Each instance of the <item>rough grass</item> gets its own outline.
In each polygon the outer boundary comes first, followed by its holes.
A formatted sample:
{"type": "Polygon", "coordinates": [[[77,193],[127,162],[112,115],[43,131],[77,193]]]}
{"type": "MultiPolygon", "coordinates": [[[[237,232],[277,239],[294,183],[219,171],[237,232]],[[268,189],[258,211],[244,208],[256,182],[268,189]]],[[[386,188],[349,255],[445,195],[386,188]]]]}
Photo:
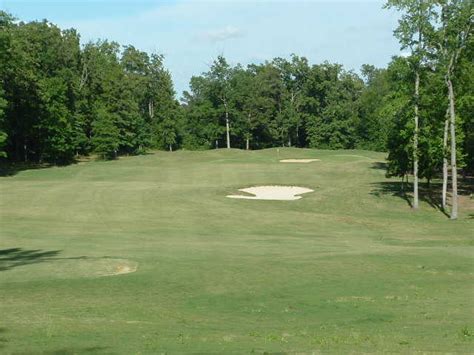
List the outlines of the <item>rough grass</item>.
{"type": "Polygon", "coordinates": [[[383,154],[363,151],[326,151],[287,149],[257,151],[164,152],[106,162],[90,162],[67,167],[26,170],[0,178],[0,353],[109,354],[183,353],[344,352],[436,352],[467,353],[474,348],[473,300],[473,202],[464,196],[460,220],[452,222],[432,206],[432,200],[424,199],[418,212],[412,212],[399,190],[398,181],[384,178],[383,154]],[[296,201],[235,200],[224,197],[242,187],[273,184],[304,186],[316,191],[296,201]],[[138,266],[137,272],[114,276],[103,276],[103,272],[122,260],[138,266]],[[316,164],[280,164],[280,158],[321,158],[316,164]]]}

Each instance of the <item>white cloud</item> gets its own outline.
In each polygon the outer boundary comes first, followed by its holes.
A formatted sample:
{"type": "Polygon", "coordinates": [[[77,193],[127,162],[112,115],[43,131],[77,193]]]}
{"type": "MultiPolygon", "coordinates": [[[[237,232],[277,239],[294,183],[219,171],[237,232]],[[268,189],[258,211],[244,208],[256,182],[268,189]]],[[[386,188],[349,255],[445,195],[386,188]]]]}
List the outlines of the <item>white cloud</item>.
{"type": "Polygon", "coordinates": [[[220,29],[210,31],[206,31],[201,33],[196,36],[197,39],[214,42],[225,41],[229,39],[238,38],[244,36],[244,32],[238,28],[231,26],[227,26],[220,29]]]}

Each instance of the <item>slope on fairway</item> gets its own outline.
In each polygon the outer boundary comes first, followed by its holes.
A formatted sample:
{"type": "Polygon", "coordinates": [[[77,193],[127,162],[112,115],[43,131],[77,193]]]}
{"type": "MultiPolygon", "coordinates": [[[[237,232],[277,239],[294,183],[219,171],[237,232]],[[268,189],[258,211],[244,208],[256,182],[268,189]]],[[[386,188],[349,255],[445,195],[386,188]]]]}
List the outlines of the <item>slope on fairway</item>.
{"type": "Polygon", "coordinates": [[[304,149],[272,149],[260,151],[223,150],[199,152],[162,152],[105,162],[99,161],[59,168],[28,170],[0,179],[0,353],[98,353],[141,354],[198,352],[202,353],[297,352],[469,352],[473,346],[473,235],[472,202],[464,197],[460,220],[453,222],[431,206],[429,198],[423,199],[419,212],[412,212],[399,190],[399,180],[385,178],[383,154],[364,151],[327,151],[304,149]],[[305,186],[315,191],[296,201],[232,200],[225,197],[243,187],[263,185],[305,186]],[[109,260],[127,260],[138,266],[136,272],[113,276],[88,274],[88,261],[100,268],[109,260]],[[279,159],[316,159],[322,160],[313,164],[281,164],[279,159]]]}

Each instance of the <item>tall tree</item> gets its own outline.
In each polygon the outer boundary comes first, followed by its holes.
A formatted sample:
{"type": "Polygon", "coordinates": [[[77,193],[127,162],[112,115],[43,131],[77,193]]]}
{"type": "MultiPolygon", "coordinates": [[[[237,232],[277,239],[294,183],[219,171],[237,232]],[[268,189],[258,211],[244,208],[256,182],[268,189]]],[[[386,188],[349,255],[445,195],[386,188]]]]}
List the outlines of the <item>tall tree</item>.
{"type": "Polygon", "coordinates": [[[305,111],[307,115],[306,124],[306,129],[310,147],[330,149],[354,149],[356,142],[356,129],[358,118],[358,102],[360,93],[363,88],[363,82],[358,76],[350,72],[344,71],[341,65],[335,64],[326,63],[319,65],[315,65],[311,70],[307,85],[307,107],[305,111]]]}
{"type": "Polygon", "coordinates": [[[78,76],[79,44],[78,34],[73,30],[62,30],[47,21],[41,22],[17,23],[9,27],[10,40],[8,66],[3,78],[5,95],[9,103],[6,112],[7,117],[5,125],[9,133],[9,143],[7,149],[13,159],[26,161],[30,160],[35,161],[67,162],[72,159],[74,151],[71,141],[71,128],[75,107],[75,88],[78,76]]]}
{"type": "Polygon", "coordinates": [[[384,100],[385,104],[380,112],[387,117],[389,123],[387,139],[388,159],[387,176],[396,176],[401,177],[403,186],[404,177],[407,177],[411,169],[413,156],[412,152],[413,146],[412,141],[413,133],[412,100],[412,82],[413,74],[406,58],[400,57],[395,57],[389,65],[387,69],[387,76],[389,84],[389,92],[384,100]]]}
{"type": "Polygon", "coordinates": [[[150,58],[147,81],[148,89],[147,88],[148,115],[151,127],[152,145],[157,148],[163,148],[167,149],[176,143],[178,138],[178,119],[180,116],[180,109],[175,100],[175,93],[171,76],[168,70],[164,67],[162,55],[152,54],[150,58]],[[165,137],[170,137],[175,134],[175,142],[171,143],[170,139],[165,139],[165,137]],[[168,134],[162,134],[163,127],[167,127],[168,134]]]}
{"type": "Polygon", "coordinates": [[[269,105],[273,105],[271,101],[266,95],[264,91],[265,81],[261,79],[259,72],[260,68],[256,66],[249,66],[246,70],[238,65],[234,70],[232,81],[233,93],[232,98],[233,116],[235,117],[234,130],[238,132],[244,147],[248,151],[252,146],[255,147],[258,143],[256,140],[258,135],[264,132],[267,121],[267,117],[266,112],[269,105]]]}
{"type": "Polygon", "coordinates": [[[11,34],[10,30],[13,24],[13,18],[8,14],[0,10],[0,63],[2,63],[0,66],[0,157],[7,157],[7,153],[4,150],[8,140],[7,128],[5,127],[6,121],[6,110],[8,103],[5,97],[6,94],[4,89],[5,81],[10,61],[11,34]]]}
{"type": "Polygon", "coordinates": [[[116,125],[117,119],[116,115],[109,112],[103,107],[98,107],[95,111],[96,118],[92,125],[92,130],[93,134],[92,143],[95,151],[103,157],[103,158],[108,159],[116,158],[120,144],[120,133],[119,129],[116,125]]]}
{"type": "Polygon", "coordinates": [[[177,125],[175,120],[171,117],[166,117],[161,123],[161,130],[163,137],[163,143],[168,147],[169,151],[173,151],[173,147],[177,142],[177,125]]]}
{"type": "Polygon", "coordinates": [[[301,111],[304,101],[304,89],[310,68],[306,58],[291,54],[291,61],[280,58],[273,59],[273,64],[277,67],[280,73],[283,86],[282,101],[282,109],[280,113],[280,123],[288,142],[288,146],[292,146],[292,142],[299,146],[300,131],[303,121],[303,114],[301,111]]]}
{"type": "Polygon", "coordinates": [[[414,179],[413,188],[413,208],[417,209],[419,205],[418,186],[418,171],[419,153],[418,149],[419,131],[419,105],[420,73],[426,60],[429,38],[434,31],[432,23],[436,13],[434,12],[435,5],[433,0],[388,0],[386,4],[386,8],[394,8],[402,12],[398,28],[394,31],[395,36],[399,39],[402,49],[410,49],[411,53],[410,60],[415,76],[413,102],[414,100],[414,120],[413,143],[413,175],[414,179]]]}
{"type": "Polygon", "coordinates": [[[220,113],[215,106],[211,93],[211,87],[208,79],[203,76],[193,76],[190,81],[190,92],[185,91],[183,95],[184,106],[184,110],[186,118],[186,123],[185,134],[183,138],[183,144],[186,149],[208,149],[218,145],[218,139],[224,131],[220,123],[220,113]]]}
{"type": "Polygon", "coordinates": [[[4,146],[6,145],[7,135],[3,127],[5,117],[4,112],[5,107],[7,106],[7,102],[4,98],[4,91],[2,86],[0,82],[0,158],[3,157],[3,158],[7,156],[5,151],[4,150],[4,146]]]}
{"type": "Polygon", "coordinates": [[[287,131],[281,121],[282,120],[284,87],[281,78],[281,71],[271,62],[266,62],[258,67],[249,67],[250,70],[255,70],[256,74],[255,80],[258,82],[258,95],[261,99],[260,105],[265,121],[266,128],[260,132],[262,141],[261,146],[280,146],[284,145],[287,138],[287,131]]]}
{"type": "Polygon", "coordinates": [[[223,111],[225,119],[226,144],[227,148],[231,148],[230,133],[230,121],[229,112],[231,111],[230,102],[230,96],[232,95],[231,81],[232,69],[223,56],[219,56],[212,65],[207,75],[211,82],[211,89],[220,102],[223,107],[223,111]]]}
{"type": "MultiPolygon", "coordinates": [[[[457,125],[459,132],[463,134],[464,138],[461,145],[464,156],[464,162],[463,175],[474,174],[474,115],[471,113],[474,112],[474,80],[471,79],[474,77],[474,63],[472,59],[474,56],[474,36],[470,35],[465,48],[461,53],[457,66],[455,82],[456,88],[456,114],[459,118],[461,124],[457,125]]],[[[458,138],[459,134],[455,136],[458,138]]],[[[457,148],[461,146],[457,145],[457,148]]]]}
{"type": "Polygon", "coordinates": [[[362,65],[361,72],[365,82],[358,102],[359,108],[359,121],[357,127],[357,147],[359,148],[380,151],[386,151],[391,116],[386,111],[387,107],[387,102],[390,98],[390,91],[391,89],[387,69],[376,68],[372,65],[362,65]]]}
{"type": "MultiPolygon", "coordinates": [[[[450,163],[452,178],[451,219],[457,219],[458,215],[457,165],[456,127],[455,96],[454,84],[453,83],[454,73],[462,51],[467,44],[471,35],[473,18],[474,18],[472,2],[459,0],[442,0],[438,2],[442,9],[441,18],[441,26],[438,39],[439,57],[441,64],[444,68],[446,85],[448,90],[448,99],[449,101],[448,112],[450,132],[450,163]]],[[[443,172],[443,207],[446,206],[447,170],[445,165],[443,172]]],[[[445,123],[445,129],[447,130],[449,124],[445,123]]],[[[447,144],[447,138],[443,141],[447,144]]]]}

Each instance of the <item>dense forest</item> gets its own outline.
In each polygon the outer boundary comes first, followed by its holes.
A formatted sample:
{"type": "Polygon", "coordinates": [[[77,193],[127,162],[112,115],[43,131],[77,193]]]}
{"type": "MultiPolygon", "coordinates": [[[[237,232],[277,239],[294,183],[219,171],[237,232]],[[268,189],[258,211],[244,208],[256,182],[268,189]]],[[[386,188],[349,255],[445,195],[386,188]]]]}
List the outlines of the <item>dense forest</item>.
{"type": "MultiPolygon", "coordinates": [[[[465,175],[474,172],[474,48],[472,36],[473,6],[471,1],[453,1],[389,0],[385,7],[400,10],[399,27],[393,31],[406,55],[393,57],[387,68],[377,68],[369,64],[363,65],[358,74],[335,63],[311,64],[304,56],[292,55],[289,59],[275,58],[259,64],[232,65],[220,55],[205,73],[191,78],[189,88],[178,102],[170,74],[163,64],[163,55],[145,53],[131,46],[102,40],[81,45],[79,34],[73,29],[60,29],[49,21],[21,23],[7,13],[0,11],[0,153],[2,161],[65,164],[72,162],[77,156],[95,154],[107,160],[125,154],[140,154],[149,149],[205,149],[226,148],[257,149],[280,146],[307,147],[325,149],[364,149],[388,152],[388,176],[414,177],[414,208],[418,206],[418,178],[424,178],[428,181],[442,175],[447,186],[449,168],[452,176],[453,206],[452,218],[456,218],[457,168],[465,175]]],[[[442,205],[446,205],[446,185],[442,205]]]]}

